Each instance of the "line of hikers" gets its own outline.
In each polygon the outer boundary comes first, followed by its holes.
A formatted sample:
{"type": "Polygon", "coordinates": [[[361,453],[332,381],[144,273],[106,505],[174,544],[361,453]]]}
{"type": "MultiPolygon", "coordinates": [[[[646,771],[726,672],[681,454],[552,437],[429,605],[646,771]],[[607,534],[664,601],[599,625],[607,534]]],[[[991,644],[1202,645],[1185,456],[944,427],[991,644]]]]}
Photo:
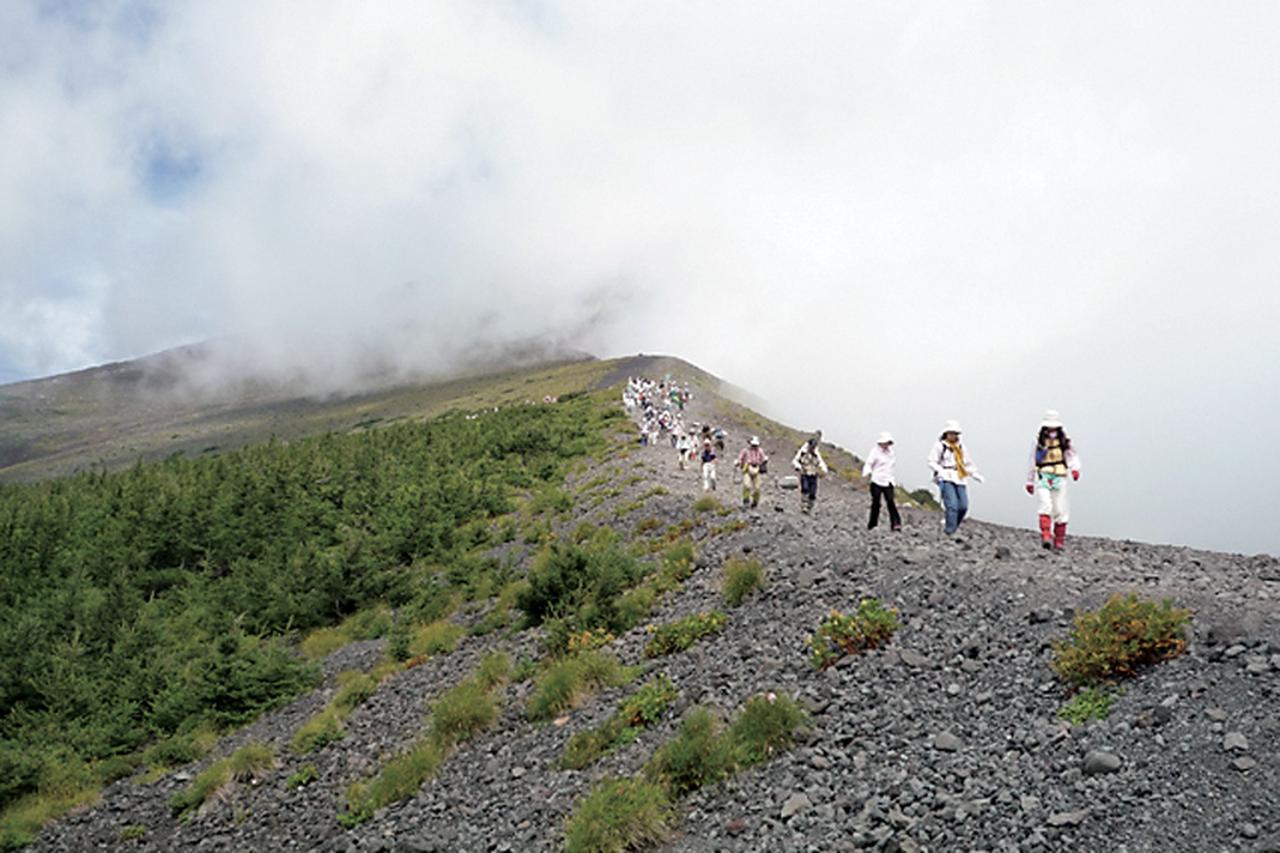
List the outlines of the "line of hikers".
{"type": "MultiPolygon", "coordinates": [[[[1030,456],[1025,491],[1038,499],[1038,517],[1043,549],[1063,550],[1069,519],[1068,481],[1079,481],[1081,469],[1080,459],[1066,433],[1057,410],[1045,411],[1030,456]]],[[[948,537],[954,535],[969,514],[968,480],[983,484],[984,478],[961,442],[962,429],[957,421],[948,419],[926,459],[944,508],[943,528],[948,537]]],[[[868,529],[877,528],[882,502],[888,512],[891,530],[900,532],[902,524],[895,498],[897,479],[893,436],[883,431],[864,461],[862,476],[869,480],[870,503],[868,529]]],[[[678,420],[671,438],[681,471],[695,458],[700,462],[703,492],[713,491],[717,488],[716,462],[725,451],[726,432],[721,428],[694,423],[694,434],[684,431],[678,420]]],[[[802,512],[810,515],[816,502],[818,479],[830,472],[819,448],[823,435],[819,429],[802,444],[791,461],[797,476],[802,512]]],[[[767,472],[768,458],[758,437],[753,435],[738,455],[734,466],[742,475],[742,507],[755,508],[759,503],[762,478],[767,472]]],[[[643,380],[630,380],[627,386],[644,399],[643,390],[656,386],[643,380]]],[[[642,444],[649,437],[642,428],[642,444]]],[[[668,380],[657,387],[674,386],[668,380]]]]}

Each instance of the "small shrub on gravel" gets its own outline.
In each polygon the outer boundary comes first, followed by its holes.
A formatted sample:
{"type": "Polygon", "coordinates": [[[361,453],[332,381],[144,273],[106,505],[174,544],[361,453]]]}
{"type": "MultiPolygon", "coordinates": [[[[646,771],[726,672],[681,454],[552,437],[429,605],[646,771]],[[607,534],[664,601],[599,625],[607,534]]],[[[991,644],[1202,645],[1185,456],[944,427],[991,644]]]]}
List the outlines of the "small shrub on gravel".
{"type": "Polygon", "coordinates": [[[667,837],[675,820],[674,809],[661,787],[641,779],[607,779],[600,782],[580,803],[566,826],[565,853],[622,853],[656,846],[667,837]]]}
{"type": "Polygon", "coordinates": [[[730,741],[721,735],[721,724],[713,712],[706,707],[698,707],[689,712],[675,737],[656,752],[646,766],[645,773],[649,780],[661,785],[672,800],[700,787],[717,782],[731,774],[733,767],[733,751],[730,741]]]}
{"type": "Polygon", "coordinates": [[[693,510],[697,513],[704,513],[716,511],[722,508],[720,503],[713,497],[708,494],[697,499],[693,505],[693,510]]]}
{"type": "Polygon", "coordinates": [[[646,567],[617,543],[613,535],[598,535],[585,547],[570,543],[554,543],[538,556],[528,574],[528,586],[517,596],[516,605],[525,612],[529,625],[539,625],[545,620],[560,618],[569,620],[573,629],[604,628],[618,634],[631,627],[617,606],[623,592],[640,581],[646,573],[646,567]]]}
{"type": "Polygon", "coordinates": [[[567,743],[561,762],[562,766],[571,769],[581,769],[619,746],[632,742],[641,730],[658,722],[678,694],[674,686],[666,676],[661,675],[643,686],[622,703],[618,711],[604,724],[594,729],[576,735],[567,743]]]}
{"type": "Polygon", "coordinates": [[[728,560],[724,567],[724,577],[723,592],[726,603],[733,607],[739,606],[747,597],[764,586],[764,571],[759,561],[755,559],[743,559],[735,557],[728,560]]]}
{"type": "Polygon", "coordinates": [[[635,529],[635,534],[644,534],[650,531],[663,527],[663,522],[659,519],[655,517],[648,517],[637,523],[635,529]]]}
{"type": "Polygon", "coordinates": [[[504,685],[510,681],[512,676],[512,664],[510,658],[506,653],[499,651],[494,651],[485,656],[480,663],[473,677],[487,692],[504,685]]]}
{"type": "Polygon", "coordinates": [[[121,829],[119,837],[122,842],[126,842],[140,839],[144,837],[148,830],[147,826],[140,824],[131,824],[121,829]]]}
{"type": "Polygon", "coordinates": [[[886,644],[898,627],[895,608],[884,608],[876,598],[864,598],[860,602],[856,612],[848,615],[833,609],[808,641],[812,651],[811,661],[818,669],[826,669],[845,655],[854,654],[886,644]]]}
{"type": "Polygon", "coordinates": [[[734,721],[727,734],[736,762],[742,766],[749,766],[768,760],[777,753],[790,747],[794,742],[796,732],[806,721],[807,715],[802,707],[790,696],[767,693],[750,699],[742,712],[734,721]]]}
{"type": "Polygon", "coordinates": [[[351,827],[369,820],[382,806],[414,796],[424,781],[435,774],[444,758],[444,750],[432,741],[424,739],[416,743],[406,752],[394,758],[382,767],[374,778],[365,782],[357,782],[347,791],[348,811],[339,815],[338,821],[345,826],[351,827]]]}
{"type": "Polygon", "coordinates": [[[728,621],[728,617],[720,611],[696,613],[682,619],[656,627],[650,626],[652,635],[644,650],[645,656],[651,658],[686,650],[700,639],[723,630],[728,621]]]}
{"type": "Polygon", "coordinates": [[[349,617],[336,627],[316,629],[307,635],[300,644],[299,649],[308,660],[317,660],[354,641],[376,639],[387,633],[393,625],[390,610],[384,607],[378,607],[356,613],[349,617]]]}
{"type": "Polygon", "coordinates": [[[1085,688],[1079,692],[1059,710],[1057,716],[1070,722],[1074,725],[1080,725],[1092,719],[1105,719],[1109,714],[1115,698],[1103,690],[1095,688],[1085,688]]]}
{"type": "Polygon", "coordinates": [[[219,790],[234,782],[241,782],[254,778],[264,771],[274,768],[276,763],[273,749],[268,745],[260,743],[249,743],[239,749],[229,757],[215,763],[199,774],[188,787],[174,794],[170,801],[171,808],[179,817],[185,817],[197,809],[219,790]]]}
{"type": "Polygon", "coordinates": [[[497,719],[498,709],[495,700],[481,684],[473,681],[465,681],[444,694],[432,705],[431,738],[443,747],[447,748],[469,739],[478,732],[487,729],[497,719]]]}
{"type": "Polygon", "coordinates": [[[442,619],[412,629],[408,649],[410,657],[421,657],[451,652],[456,648],[457,644],[465,632],[464,628],[446,619],[442,619]]]}
{"type": "Polygon", "coordinates": [[[336,711],[331,707],[326,707],[299,727],[292,737],[290,744],[291,751],[297,755],[306,755],[346,736],[341,719],[336,711]]]}
{"type": "Polygon", "coordinates": [[[1160,602],[1140,601],[1134,594],[1113,596],[1098,611],[1078,613],[1068,640],[1053,643],[1054,658],[1050,665],[1054,672],[1066,682],[1079,686],[1098,685],[1120,676],[1131,676],[1140,667],[1179,656],[1186,648],[1185,629],[1191,618],[1191,611],[1173,607],[1171,600],[1165,599],[1160,602]]]}
{"type": "Polygon", "coordinates": [[[305,786],[317,780],[319,776],[316,766],[308,763],[291,775],[289,777],[286,782],[286,789],[293,790],[305,786]]]}
{"type": "Polygon", "coordinates": [[[537,680],[527,707],[528,715],[534,719],[548,719],[574,707],[587,697],[604,688],[618,686],[631,680],[637,674],[635,670],[622,666],[614,656],[597,651],[564,658],[552,664],[537,680]]]}

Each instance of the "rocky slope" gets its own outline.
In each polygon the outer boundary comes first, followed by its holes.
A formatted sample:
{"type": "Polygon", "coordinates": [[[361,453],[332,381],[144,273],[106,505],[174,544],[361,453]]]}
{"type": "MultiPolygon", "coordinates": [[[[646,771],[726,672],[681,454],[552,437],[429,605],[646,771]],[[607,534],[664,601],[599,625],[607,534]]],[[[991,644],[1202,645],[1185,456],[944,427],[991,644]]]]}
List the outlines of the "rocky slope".
{"type": "MultiPolygon", "coordinates": [[[[957,540],[943,538],[937,514],[907,508],[902,533],[865,529],[867,496],[861,483],[836,477],[823,481],[816,515],[801,515],[797,493],[780,490],[771,475],[759,510],[707,515],[693,531],[700,550],[697,572],[651,618],[656,623],[721,604],[721,566],[733,554],[760,558],[767,571],[766,589],[730,613],[728,628],[681,654],[646,662],[642,626],[613,643],[620,657],[671,677],[682,697],[663,723],[584,771],[559,770],[558,760],[568,738],[606,720],[632,686],[599,694],[560,725],[528,722],[522,712],[528,681],[506,687],[503,718],[492,731],[463,746],[417,794],[352,830],[338,825],[345,787],[421,733],[425,703],[464,677],[487,650],[506,647],[514,657],[538,655],[537,632],[464,638],[457,650],[389,678],[350,718],[347,737],[302,760],[289,756],[288,741],[298,726],[333,694],[333,682],[222,741],[210,760],[252,739],[274,743],[283,763],[255,785],[240,786],[185,823],[173,817],[167,801],[204,763],[152,783],[124,780],[108,787],[100,804],[48,827],[32,849],[529,851],[558,849],[575,800],[602,776],[632,773],[673,733],[685,708],[705,703],[731,713],[761,690],[786,691],[804,700],[812,719],[801,744],[764,765],[681,800],[683,819],[668,848],[681,851],[976,850],[1274,850],[1280,847],[1280,571],[1277,560],[1073,536],[1064,555],[1044,553],[1031,530],[1016,530],[969,520],[957,540]],[[1074,727],[1056,718],[1066,693],[1047,667],[1050,640],[1065,637],[1075,610],[1096,607],[1117,590],[1168,598],[1196,612],[1189,652],[1126,683],[1108,719],[1074,727]],[[902,626],[889,646],[820,672],[811,666],[805,640],[832,607],[844,608],[870,594],[899,609],[902,626]],[[285,781],[305,764],[315,765],[318,781],[291,791],[285,781]]],[[[665,526],[691,517],[700,488],[695,472],[679,472],[671,449],[649,446],[620,453],[575,475],[577,486],[608,475],[618,492],[565,522],[566,528],[586,519],[632,529],[644,519],[657,518],[665,526]],[[616,517],[659,484],[667,491],[616,517]]],[[[374,664],[381,651],[376,641],[348,646],[326,660],[326,673],[374,664]]],[[[794,450],[791,432],[762,434],[777,475],[794,450]]],[[[719,421],[742,412],[704,394],[689,419],[719,421]]],[[[728,422],[733,449],[762,424],[728,422]]],[[[736,488],[722,466],[721,501],[736,506],[736,488]]],[[[971,494],[977,515],[983,510],[981,485],[971,494]]],[[[1079,510],[1087,512],[1088,490],[1079,490],[1079,510]]]]}

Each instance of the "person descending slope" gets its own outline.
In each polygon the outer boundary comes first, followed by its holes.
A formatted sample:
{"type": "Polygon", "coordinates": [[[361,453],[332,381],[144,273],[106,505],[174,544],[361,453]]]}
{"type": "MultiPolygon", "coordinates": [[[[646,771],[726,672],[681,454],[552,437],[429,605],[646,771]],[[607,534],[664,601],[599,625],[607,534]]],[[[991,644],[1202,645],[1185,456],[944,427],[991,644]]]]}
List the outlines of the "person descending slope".
{"type": "Polygon", "coordinates": [[[708,431],[704,426],[704,432],[700,454],[703,492],[716,490],[716,449],[708,431]]]}
{"type": "Polygon", "coordinates": [[[799,448],[792,462],[793,468],[800,472],[801,510],[805,513],[810,513],[816,501],[818,476],[828,473],[828,468],[820,453],[819,444],[823,433],[819,430],[799,448]]]}
{"type": "Polygon", "coordinates": [[[881,432],[877,440],[877,444],[868,455],[862,473],[864,478],[869,476],[871,480],[869,487],[872,500],[868,525],[869,530],[877,527],[882,497],[887,507],[892,531],[901,530],[901,520],[895,503],[894,490],[896,484],[894,444],[891,434],[887,432],[881,432]]]}
{"type": "Polygon", "coordinates": [[[693,444],[690,435],[682,429],[678,437],[676,447],[678,454],[678,466],[681,471],[687,470],[687,461],[689,460],[693,444]]]}
{"type": "Polygon", "coordinates": [[[945,511],[945,533],[952,536],[966,517],[968,508],[967,481],[971,478],[980,484],[984,481],[973,460],[966,453],[960,440],[961,426],[953,419],[945,423],[943,431],[927,460],[940,491],[945,511]]]}
{"type": "Polygon", "coordinates": [[[1031,456],[1026,492],[1039,498],[1039,523],[1043,549],[1063,550],[1069,517],[1069,506],[1067,490],[1068,477],[1078,481],[1080,476],[1080,460],[1063,428],[1058,412],[1050,409],[1044,414],[1031,456]]]}
{"type": "Polygon", "coordinates": [[[752,436],[747,447],[743,448],[737,460],[737,465],[742,473],[743,496],[742,503],[744,507],[754,507],[758,506],[760,495],[762,474],[766,471],[768,458],[761,446],[760,440],[757,436],[752,436]]]}

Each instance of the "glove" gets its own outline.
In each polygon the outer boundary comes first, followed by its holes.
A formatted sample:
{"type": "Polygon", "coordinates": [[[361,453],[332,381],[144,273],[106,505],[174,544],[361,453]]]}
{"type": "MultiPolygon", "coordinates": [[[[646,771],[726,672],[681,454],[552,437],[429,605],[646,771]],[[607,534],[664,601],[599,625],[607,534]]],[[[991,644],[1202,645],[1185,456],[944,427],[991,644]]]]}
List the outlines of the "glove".
{"type": "Polygon", "coordinates": [[[1073,470],[1071,473],[1072,479],[1077,482],[1080,478],[1080,470],[1073,470]]]}
{"type": "Polygon", "coordinates": [[[1030,483],[1025,484],[1025,489],[1028,495],[1034,495],[1035,489],[1034,485],[1030,483]]]}
{"type": "Polygon", "coordinates": [[[985,478],[981,475],[977,473],[973,473],[971,476],[976,482],[981,484],[985,482],[985,478]]]}

